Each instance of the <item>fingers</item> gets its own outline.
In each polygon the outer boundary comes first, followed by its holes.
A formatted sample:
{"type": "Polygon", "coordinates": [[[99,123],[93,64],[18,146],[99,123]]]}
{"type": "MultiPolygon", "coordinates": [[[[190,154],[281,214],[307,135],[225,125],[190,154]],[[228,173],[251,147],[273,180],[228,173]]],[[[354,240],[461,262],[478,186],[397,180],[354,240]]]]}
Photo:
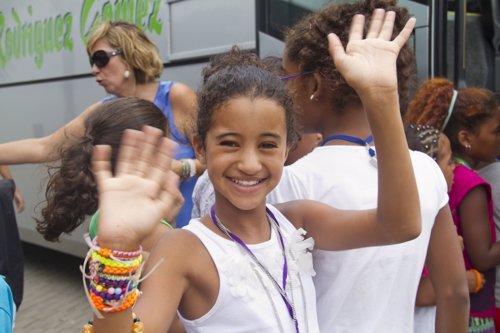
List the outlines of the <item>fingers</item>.
{"type": "Polygon", "coordinates": [[[162,138],[163,132],[159,129],[148,126],[145,126],[142,131],[130,130],[126,130],[123,135],[117,160],[116,169],[116,175],[119,176],[125,174],[141,176],[149,174],[150,170],[154,163],[159,143],[162,138]]]}
{"type": "Polygon", "coordinates": [[[339,38],[336,34],[333,33],[329,33],[327,37],[328,38],[329,46],[329,52],[332,57],[336,61],[342,57],[343,56],[345,56],[345,51],[343,46],[339,38]]]}
{"type": "Polygon", "coordinates": [[[21,213],[24,209],[25,207],[25,203],[23,198],[18,188],[16,188],[14,195],[14,199],[17,210],[16,209],[17,213],[21,213]]]}
{"type": "Polygon", "coordinates": [[[176,147],[174,142],[166,138],[161,138],[163,139],[159,141],[158,145],[154,151],[154,159],[151,159],[150,164],[151,162],[148,178],[159,184],[163,183],[167,178],[168,180],[168,175],[171,171],[171,166],[173,153],[176,147]]]}
{"type": "Polygon", "coordinates": [[[371,20],[370,25],[366,38],[376,38],[378,37],[384,22],[384,16],[385,12],[383,9],[379,8],[374,10],[371,20]]]}
{"type": "Polygon", "coordinates": [[[349,41],[355,40],[359,40],[363,39],[364,31],[364,27],[365,17],[362,15],[358,14],[353,17],[351,24],[349,35],[349,41]]]}
{"type": "Polygon", "coordinates": [[[138,147],[144,139],[143,136],[145,135],[141,131],[133,130],[126,130],[123,135],[120,143],[120,147],[118,155],[116,162],[115,170],[115,174],[118,176],[124,174],[131,174],[136,166],[134,164],[134,158],[138,156],[140,150],[138,147]]]}
{"type": "Polygon", "coordinates": [[[182,194],[179,189],[179,178],[174,172],[170,171],[168,174],[167,178],[163,185],[162,191],[159,197],[159,201],[164,207],[164,215],[167,220],[171,221],[175,220],[176,217],[183,205],[185,200],[182,194]]]}
{"type": "Polygon", "coordinates": [[[111,148],[110,146],[102,145],[95,145],[92,154],[92,170],[97,183],[99,189],[99,185],[102,184],[105,179],[112,177],[111,166],[110,164],[111,148]]]}
{"type": "Polygon", "coordinates": [[[393,42],[394,42],[401,48],[403,47],[411,35],[416,24],[416,18],[412,17],[407,22],[405,26],[402,30],[394,40],[393,42]]]}
{"type": "MultiPolygon", "coordinates": [[[[142,130],[144,134],[143,140],[137,151],[138,155],[134,162],[135,168],[133,172],[138,175],[148,175],[151,169],[154,165],[154,162],[157,158],[157,152],[164,148],[162,145],[163,132],[155,127],[145,126],[142,130]]],[[[170,155],[170,150],[168,152],[170,155]]]]}
{"type": "Polygon", "coordinates": [[[381,29],[378,37],[384,40],[391,40],[394,28],[394,23],[396,15],[394,11],[389,11],[385,13],[385,15],[383,25],[381,29]]]}
{"type": "MultiPolygon", "coordinates": [[[[379,8],[374,10],[370,23],[370,26],[367,33],[366,38],[377,38],[390,41],[392,37],[396,15],[395,11],[386,11],[383,9],[379,8]]],[[[364,19],[365,21],[364,15],[358,14],[353,17],[351,25],[349,37],[349,41],[363,39],[364,19]]],[[[400,48],[403,47],[411,35],[416,23],[416,18],[410,18],[402,30],[394,40],[394,41],[400,48]]]]}

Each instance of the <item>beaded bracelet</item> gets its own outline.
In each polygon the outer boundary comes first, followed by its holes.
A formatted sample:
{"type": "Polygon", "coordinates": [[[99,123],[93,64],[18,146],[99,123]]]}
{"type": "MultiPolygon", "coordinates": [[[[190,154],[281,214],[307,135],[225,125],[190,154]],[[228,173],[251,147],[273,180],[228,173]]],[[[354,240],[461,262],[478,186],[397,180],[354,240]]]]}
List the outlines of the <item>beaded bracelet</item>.
{"type": "Polygon", "coordinates": [[[89,290],[96,295],[100,297],[104,300],[111,300],[118,301],[124,297],[124,295],[128,295],[128,294],[136,289],[137,285],[113,286],[108,286],[91,283],[89,287],[89,290]]]}
{"type": "Polygon", "coordinates": [[[142,254],[143,250],[142,246],[140,245],[138,250],[130,252],[125,251],[121,251],[104,248],[99,247],[97,244],[97,236],[91,241],[91,245],[90,247],[94,249],[100,255],[106,258],[119,259],[135,258],[140,256],[142,254]]]}
{"type": "MultiPolygon", "coordinates": [[[[144,333],[144,325],[137,316],[133,312],[133,323],[131,333],[144,333]]],[[[82,329],[82,333],[94,333],[93,324],[92,320],[88,322],[88,323],[84,325],[82,329]]]]}
{"type": "Polygon", "coordinates": [[[183,159],[179,161],[182,163],[182,169],[180,177],[183,181],[184,180],[188,179],[196,175],[196,165],[194,160],[192,159],[183,159]]]}
{"type": "Polygon", "coordinates": [[[90,247],[84,263],[84,268],[88,262],[90,276],[85,273],[85,269],[81,267],[85,292],[95,313],[98,318],[102,318],[102,314],[98,311],[111,312],[118,312],[132,307],[135,303],[140,293],[138,287],[142,266],[142,247],[137,251],[130,252],[113,250],[102,248],[97,245],[97,236],[92,242],[87,235],[86,240],[90,247]],[[85,278],[90,279],[89,284],[85,284],[85,278]]]}
{"type": "Polygon", "coordinates": [[[105,300],[100,296],[96,294],[91,290],[90,293],[90,298],[93,304],[97,310],[112,313],[122,311],[132,307],[135,303],[138,297],[140,292],[136,289],[128,294],[125,298],[121,298],[119,301],[113,300],[105,300]]]}
{"type": "Polygon", "coordinates": [[[130,258],[127,260],[117,260],[113,258],[105,257],[101,255],[97,252],[92,252],[91,257],[92,260],[97,261],[101,263],[106,266],[113,267],[120,267],[127,268],[136,267],[136,268],[141,264],[142,260],[142,255],[138,255],[140,256],[134,258],[130,258]]]}

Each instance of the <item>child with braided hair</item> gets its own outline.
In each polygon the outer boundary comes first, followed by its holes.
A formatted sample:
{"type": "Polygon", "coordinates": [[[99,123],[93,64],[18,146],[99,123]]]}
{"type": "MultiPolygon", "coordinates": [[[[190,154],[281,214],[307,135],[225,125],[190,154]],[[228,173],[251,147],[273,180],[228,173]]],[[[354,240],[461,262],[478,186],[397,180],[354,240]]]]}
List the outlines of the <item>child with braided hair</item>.
{"type": "Polygon", "coordinates": [[[444,78],[434,78],[424,82],[412,101],[405,115],[405,123],[430,125],[441,130],[450,140],[453,157],[457,164],[454,170],[454,179],[449,195],[450,199],[449,203],[458,233],[464,239],[464,249],[463,254],[466,269],[476,269],[485,277],[485,284],[478,292],[470,294],[471,305],[469,327],[470,332],[494,332],[495,302],[494,296],[495,274],[495,267],[500,264],[500,242],[496,241],[493,217],[492,195],[490,185],[475,172],[475,168],[498,156],[500,144],[500,109],[495,100],[495,95],[487,89],[472,87],[456,90],[452,82],[444,78]]]}
{"type": "MultiPolygon", "coordinates": [[[[405,127],[405,132],[408,143],[410,149],[423,152],[433,158],[439,166],[446,180],[448,187],[450,191],[453,181],[453,172],[455,165],[452,156],[449,139],[439,130],[429,125],[415,125],[411,124],[405,127]]],[[[436,309],[436,301],[435,292],[426,267],[424,267],[424,271],[422,275],[417,293],[415,315],[415,333],[427,333],[434,332],[436,309]]],[[[485,281],[483,275],[475,269],[471,269],[466,271],[469,290],[472,293],[477,293],[483,286],[485,281]]],[[[463,238],[457,235],[462,248],[463,250],[463,238]]]]}

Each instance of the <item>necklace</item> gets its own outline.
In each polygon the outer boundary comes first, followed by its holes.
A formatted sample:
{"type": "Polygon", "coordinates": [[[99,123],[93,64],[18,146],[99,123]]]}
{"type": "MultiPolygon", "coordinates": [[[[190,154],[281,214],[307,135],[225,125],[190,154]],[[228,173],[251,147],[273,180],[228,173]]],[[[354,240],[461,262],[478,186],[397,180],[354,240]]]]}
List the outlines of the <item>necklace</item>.
{"type": "Polygon", "coordinates": [[[470,169],[472,169],[470,165],[463,159],[459,157],[454,157],[453,159],[458,163],[459,163],[470,169]]]}
{"type": "Polygon", "coordinates": [[[365,139],[348,135],[338,134],[340,135],[334,135],[328,136],[321,142],[320,146],[323,146],[330,141],[337,140],[341,140],[357,144],[361,146],[365,146],[370,157],[370,163],[375,167],[377,167],[377,163],[375,150],[370,146],[370,143],[373,142],[373,137],[374,136],[370,135],[365,139]]]}
{"type": "MultiPolygon", "coordinates": [[[[288,267],[284,242],[280,229],[279,223],[278,222],[270,210],[266,207],[266,216],[271,228],[275,229],[278,235],[279,242],[282,252],[283,257],[282,286],[278,283],[268,270],[258,259],[255,255],[241,239],[233,233],[226,227],[222,223],[215,213],[213,205],[210,212],[211,214],[211,218],[215,226],[234,242],[239,245],[252,260],[269,279],[280,295],[287,308],[289,314],[293,322],[296,329],[296,333],[299,333],[299,328],[295,308],[293,303],[289,298],[286,292],[286,282],[288,274],[288,267]]],[[[274,308],[274,304],[270,297],[271,302],[274,308]]],[[[277,317],[279,321],[279,316],[277,316],[277,317]]],[[[281,327],[281,322],[279,322],[279,323],[281,327]]]]}

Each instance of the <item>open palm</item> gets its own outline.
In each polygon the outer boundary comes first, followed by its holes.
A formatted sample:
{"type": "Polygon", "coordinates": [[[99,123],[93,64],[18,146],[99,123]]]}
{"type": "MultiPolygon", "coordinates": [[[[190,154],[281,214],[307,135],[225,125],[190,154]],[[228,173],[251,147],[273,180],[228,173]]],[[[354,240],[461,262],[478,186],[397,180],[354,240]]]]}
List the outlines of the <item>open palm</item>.
{"type": "Polygon", "coordinates": [[[115,176],[112,175],[110,164],[110,146],[96,146],[93,155],[93,171],[98,185],[100,222],[98,232],[99,239],[110,240],[114,242],[124,242],[130,245],[139,244],[153,229],[157,225],[159,220],[168,214],[169,210],[176,209],[178,201],[181,197],[178,192],[178,177],[170,170],[171,158],[174,143],[163,137],[160,130],[150,127],[145,127],[143,131],[127,130],[123,137],[117,162],[115,176]]]}
{"type": "Polygon", "coordinates": [[[364,21],[364,15],[356,15],[352,21],[348,45],[344,48],[336,34],[329,34],[329,49],[337,68],[346,80],[358,93],[372,89],[397,89],[396,60],[399,52],[410,36],[415,25],[415,19],[411,18],[397,37],[391,40],[394,26],[395,13],[391,11],[386,13],[383,9],[376,9],[373,14],[369,29],[365,37],[363,37],[364,21]]]}

